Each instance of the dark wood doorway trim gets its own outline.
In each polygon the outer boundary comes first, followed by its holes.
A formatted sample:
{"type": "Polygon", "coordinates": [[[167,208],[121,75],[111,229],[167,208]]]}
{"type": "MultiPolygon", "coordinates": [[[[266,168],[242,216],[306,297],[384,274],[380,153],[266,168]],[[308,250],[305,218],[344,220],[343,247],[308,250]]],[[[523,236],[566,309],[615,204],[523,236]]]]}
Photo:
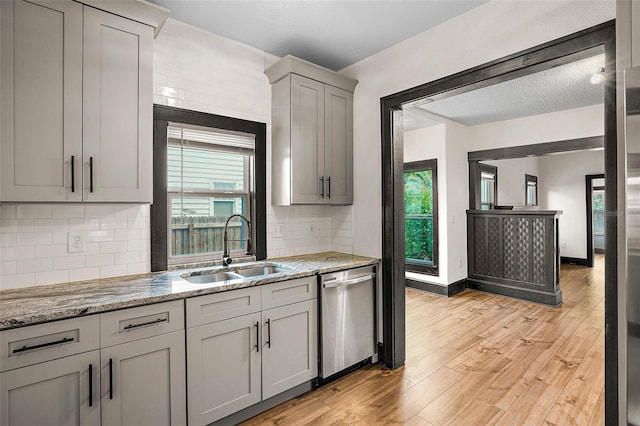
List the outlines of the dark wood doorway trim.
{"type": "MultiPolygon", "coordinates": [[[[594,187],[593,180],[605,178],[605,174],[596,174],[592,175],[586,175],[585,179],[586,199],[586,217],[587,239],[587,267],[593,267],[594,261],[593,227],[593,204],[592,199],[594,187]]],[[[606,239],[606,232],[605,237],[606,239]]]]}
{"type": "MultiPolygon", "coordinates": [[[[576,33],[416,87],[381,98],[382,188],[382,244],[383,280],[382,289],[383,311],[383,344],[379,359],[390,368],[398,368],[405,363],[405,302],[403,193],[403,165],[402,106],[422,99],[446,97],[509,80],[583,58],[589,49],[603,46],[605,51],[605,130],[604,134],[606,186],[610,195],[606,200],[606,209],[614,212],[617,208],[617,158],[615,21],[610,21],[576,33]]],[[[607,424],[618,424],[618,366],[617,237],[617,216],[608,216],[606,223],[605,298],[605,418],[607,424]]]]}

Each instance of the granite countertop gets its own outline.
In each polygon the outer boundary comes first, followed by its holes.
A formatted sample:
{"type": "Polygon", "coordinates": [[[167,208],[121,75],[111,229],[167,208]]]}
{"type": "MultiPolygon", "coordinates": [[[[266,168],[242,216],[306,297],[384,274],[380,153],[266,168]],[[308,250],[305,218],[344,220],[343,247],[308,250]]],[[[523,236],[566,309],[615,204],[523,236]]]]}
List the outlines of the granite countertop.
{"type": "Polygon", "coordinates": [[[0,291],[0,330],[8,329],[68,318],[161,302],[181,299],[286,280],[357,267],[377,264],[379,259],[334,252],[325,252],[316,254],[277,258],[223,267],[211,267],[176,270],[139,275],[32,287],[26,288],[0,291]],[[257,265],[270,262],[287,270],[273,275],[241,279],[235,279],[214,284],[195,284],[183,279],[180,275],[216,270],[231,270],[243,265],[257,265]]]}

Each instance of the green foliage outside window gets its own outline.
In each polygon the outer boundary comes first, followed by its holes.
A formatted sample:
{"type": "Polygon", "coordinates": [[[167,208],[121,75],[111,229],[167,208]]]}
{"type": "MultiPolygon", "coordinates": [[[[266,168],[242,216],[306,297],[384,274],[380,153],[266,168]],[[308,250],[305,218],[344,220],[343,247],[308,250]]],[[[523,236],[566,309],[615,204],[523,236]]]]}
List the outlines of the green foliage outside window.
{"type": "Polygon", "coordinates": [[[432,196],[432,174],[431,170],[425,170],[421,171],[404,172],[405,225],[405,258],[433,264],[433,219],[432,196]]]}

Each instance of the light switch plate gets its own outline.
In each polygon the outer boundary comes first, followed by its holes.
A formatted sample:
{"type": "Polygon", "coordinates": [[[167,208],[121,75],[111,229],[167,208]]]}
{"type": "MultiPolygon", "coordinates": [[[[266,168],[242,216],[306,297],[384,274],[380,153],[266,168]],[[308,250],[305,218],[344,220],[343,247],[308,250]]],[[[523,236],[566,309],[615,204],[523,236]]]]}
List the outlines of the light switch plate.
{"type": "Polygon", "coordinates": [[[276,223],[274,226],[273,234],[273,238],[283,238],[284,236],[284,224],[280,223],[276,223]]]}
{"type": "Polygon", "coordinates": [[[68,232],[68,253],[79,253],[85,251],[85,237],[84,232],[68,232]]]}
{"type": "Polygon", "coordinates": [[[307,226],[307,232],[308,236],[316,237],[318,234],[317,228],[317,224],[314,222],[310,222],[307,226]]]}

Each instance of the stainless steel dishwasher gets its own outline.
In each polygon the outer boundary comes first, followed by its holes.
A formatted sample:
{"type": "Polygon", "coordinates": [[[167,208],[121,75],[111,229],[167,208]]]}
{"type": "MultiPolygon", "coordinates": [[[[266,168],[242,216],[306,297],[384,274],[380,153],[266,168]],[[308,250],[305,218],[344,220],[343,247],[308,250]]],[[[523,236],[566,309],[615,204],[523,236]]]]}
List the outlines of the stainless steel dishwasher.
{"type": "Polygon", "coordinates": [[[321,349],[320,378],[322,380],[371,358],[375,352],[375,308],[376,270],[375,266],[371,266],[321,275],[320,281],[321,291],[321,299],[320,341],[321,349]]]}

